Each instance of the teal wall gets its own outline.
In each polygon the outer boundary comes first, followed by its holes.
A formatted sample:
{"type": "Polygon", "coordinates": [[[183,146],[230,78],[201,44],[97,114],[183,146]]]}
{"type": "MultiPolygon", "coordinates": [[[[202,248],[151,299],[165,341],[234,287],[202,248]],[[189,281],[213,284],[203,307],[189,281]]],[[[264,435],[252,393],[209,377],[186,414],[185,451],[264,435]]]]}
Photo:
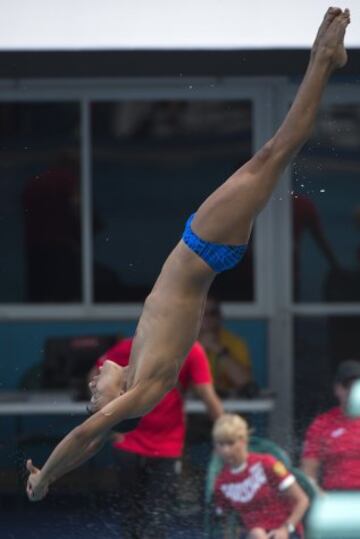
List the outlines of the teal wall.
{"type": "MultiPolygon", "coordinates": [[[[121,334],[125,336],[133,334],[136,325],[135,321],[126,321],[116,322],[112,321],[92,322],[10,322],[0,323],[0,389],[16,389],[22,377],[31,366],[43,359],[44,345],[47,337],[100,334],[121,334]]],[[[250,320],[244,321],[230,320],[225,323],[227,328],[242,337],[248,344],[252,358],[255,377],[260,386],[266,386],[268,372],[266,354],[267,337],[266,322],[261,320],[250,320]]]]}

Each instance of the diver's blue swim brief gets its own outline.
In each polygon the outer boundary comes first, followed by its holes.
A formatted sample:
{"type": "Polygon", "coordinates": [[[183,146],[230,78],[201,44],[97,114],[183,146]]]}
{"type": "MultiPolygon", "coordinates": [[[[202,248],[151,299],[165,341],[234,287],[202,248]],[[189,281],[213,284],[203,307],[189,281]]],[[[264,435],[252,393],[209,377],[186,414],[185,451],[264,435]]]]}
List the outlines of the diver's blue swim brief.
{"type": "Polygon", "coordinates": [[[233,268],[242,258],[246,250],[247,245],[240,245],[236,246],[213,243],[203,240],[196,235],[191,228],[191,223],[195,215],[196,214],[192,214],[187,221],[182,238],[186,245],[207,263],[213,271],[218,273],[233,268]]]}

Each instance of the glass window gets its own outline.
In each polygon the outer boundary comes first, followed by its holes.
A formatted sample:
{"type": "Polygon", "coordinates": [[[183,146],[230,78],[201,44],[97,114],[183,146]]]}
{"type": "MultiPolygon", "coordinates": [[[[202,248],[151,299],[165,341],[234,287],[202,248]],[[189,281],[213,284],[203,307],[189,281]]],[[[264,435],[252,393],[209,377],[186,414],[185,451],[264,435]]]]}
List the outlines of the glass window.
{"type": "MultiPolygon", "coordinates": [[[[94,296],[96,302],[129,301],[142,301],[151,288],[165,259],[180,237],[187,218],[212,191],[251,156],[252,140],[252,106],[250,101],[223,102],[203,101],[169,101],[139,102],[93,103],[92,108],[93,171],[94,227],[94,296]]],[[[254,296],[252,253],[250,248],[245,261],[235,269],[220,276],[215,285],[217,295],[227,301],[252,300],[254,296]]]]}
{"type": "Polygon", "coordinates": [[[349,302],[360,301],[360,184],[359,180],[360,160],[360,105],[332,105],[323,109],[319,115],[313,136],[293,163],[292,176],[293,227],[294,293],[296,301],[305,302],[321,301],[326,302],[349,302]]]}
{"type": "Polygon", "coordinates": [[[80,215],[79,150],[79,136],[80,106],[75,103],[0,103],[0,131],[2,158],[0,175],[1,185],[0,210],[0,249],[2,254],[0,286],[0,303],[14,303],[74,302],[81,300],[81,248],[80,215]]]}

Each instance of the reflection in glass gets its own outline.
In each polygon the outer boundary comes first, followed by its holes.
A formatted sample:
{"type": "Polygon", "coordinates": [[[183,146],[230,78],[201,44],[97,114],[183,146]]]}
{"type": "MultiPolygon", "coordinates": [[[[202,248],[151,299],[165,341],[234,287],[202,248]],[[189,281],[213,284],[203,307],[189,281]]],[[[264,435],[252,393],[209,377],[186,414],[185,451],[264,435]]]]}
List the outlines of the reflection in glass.
{"type": "Polygon", "coordinates": [[[79,129],[79,105],[74,103],[2,103],[0,107],[0,135],[2,142],[2,155],[1,176],[2,194],[0,205],[0,247],[3,258],[0,283],[0,302],[72,302],[81,300],[81,255],[80,210],[79,149],[78,135],[79,129]]]}
{"type": "MultiPolygon", "coordinates": [[[[92,108],[93,171],[93,198],[102,228],[94,239],[94,265],[102,263],[103,279],[95,282],[95,301],[142,301],[152,286],[165,259],[180,237],[186,219],[212,191],[251,156],[252,137],[251,130],[252,102],[175,101],[134,102],[129,101],[114,103],[93,103],[92,108]]],[[[252,252],[250,248],[244,262],[237,268],[220,276],[215,285],[217,295],[227,301],[253,300],[253,279],[252,252]]]]}
{"type": "Polygon", "coordinates": [[[360,301],[360,243],[359,239],[360,221],[360,184],[359,180],[360,160],[360,105],[334,105],[323,109],[319,116],[314,134],[309,142],[294,161],[292,179],[293,229],[294,296],[297,301],[307,301],[343,302],[360,301]]]}

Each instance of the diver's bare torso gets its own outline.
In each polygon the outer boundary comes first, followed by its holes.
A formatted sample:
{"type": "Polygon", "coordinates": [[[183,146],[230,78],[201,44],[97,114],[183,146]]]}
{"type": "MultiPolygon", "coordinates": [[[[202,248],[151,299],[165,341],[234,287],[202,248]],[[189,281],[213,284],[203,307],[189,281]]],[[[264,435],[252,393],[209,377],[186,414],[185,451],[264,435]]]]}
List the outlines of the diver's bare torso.
{"type": "Polygon", "coordinates": [[[174,249],[166,261],[152,291],[145,302],[143,311],[139,321],[133,343],[129,367],[127,389],[133,387],[139,380],[152,379],[161,376],[168,378],[170,385],[176,382],[179,370],[192,345],[197,338],[202,318],[204,303],[210,286],[216,274],[201,258],[187,247],[181,240],[174,249]]]}

